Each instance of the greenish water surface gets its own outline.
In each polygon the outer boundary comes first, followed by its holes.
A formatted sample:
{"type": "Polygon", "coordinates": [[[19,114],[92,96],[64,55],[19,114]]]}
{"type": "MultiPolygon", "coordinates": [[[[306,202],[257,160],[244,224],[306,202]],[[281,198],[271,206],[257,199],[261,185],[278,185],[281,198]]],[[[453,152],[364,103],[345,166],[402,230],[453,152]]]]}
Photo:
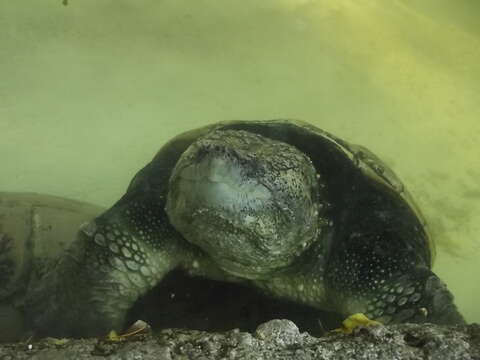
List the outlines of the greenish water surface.
{"type": "Polygon", "coordinates": [[[70,0],[67,7],[57,0],[31,2],[0,0],[0,190],[5,191],[32,191],[70,197],[108,206],[121,196],[133,174],[149,160],[164,142],[182,131],[221,120],[246,119],[296,118],[306,120],[351,142],[365,145],[387,162],[405,183],[425,213],[437,243],[436,271],[456,295],[458,305],[469,321],[480,321],[480,311],[477,305],[480,294],[480,120],[480,30],[478,1],[284,0],[244,0],[240,1],[190,0],[70,0]]]}

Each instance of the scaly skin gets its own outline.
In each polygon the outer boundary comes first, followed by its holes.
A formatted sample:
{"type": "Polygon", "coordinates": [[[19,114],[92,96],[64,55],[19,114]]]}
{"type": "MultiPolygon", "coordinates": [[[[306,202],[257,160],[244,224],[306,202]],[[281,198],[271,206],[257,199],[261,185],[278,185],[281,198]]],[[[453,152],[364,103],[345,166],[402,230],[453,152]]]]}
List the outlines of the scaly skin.
{"type": "Polygon", "coordinates": [[[164,146],[150,163],[134,177],[125,195],[110,209],[82,228],[73,244],[52,270],[28,289],[25,302],[31,325],[39,334],[81,336],[102,334],[112,329],[119,330],[124,326],[125,314],[137,298],[160,282],[165,274],[179,266],[192,274],[220,280],[242,282],[262,289],[271,294],[339,313],[346,317],[358,311],[385,323],[404,322],[463,323],[463,319],[453,303],[453,298],[444,285],[430,269],[432,260],[430,244],[424,223],[396,178],[374,157],[320,130],[299,122],[283,121],[238,121],[215,124],[180,135],[164,146]]]}

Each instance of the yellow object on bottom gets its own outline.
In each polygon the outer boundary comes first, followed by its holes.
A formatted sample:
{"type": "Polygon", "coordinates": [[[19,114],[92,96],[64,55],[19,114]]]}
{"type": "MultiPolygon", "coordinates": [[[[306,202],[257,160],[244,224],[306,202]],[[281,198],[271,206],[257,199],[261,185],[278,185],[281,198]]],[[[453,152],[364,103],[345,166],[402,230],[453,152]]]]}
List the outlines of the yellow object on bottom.
{"type": "Polygon", "coordinates": [[[350,334],[356,328],[360,326],[377,326],[383,324],[379,322],[374,320],[369,319],[367,316],[362,313],[356,313],[351,315],[342,322],[342,327],[334,330],[333,331],[337,332],[341,332],[346,334],[350,334]]]}

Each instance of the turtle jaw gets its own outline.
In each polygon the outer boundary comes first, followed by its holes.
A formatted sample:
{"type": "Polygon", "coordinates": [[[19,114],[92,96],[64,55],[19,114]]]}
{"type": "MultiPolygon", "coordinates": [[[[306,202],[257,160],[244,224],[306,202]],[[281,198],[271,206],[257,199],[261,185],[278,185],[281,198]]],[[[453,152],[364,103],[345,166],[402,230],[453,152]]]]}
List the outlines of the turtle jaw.
{"type": "Polygon", "coordinates": [[[266,265],[269,265],[264,263],[250,264],[245,264],[239,263],[239,261],[235,259],[222,258],[216,257],[215,260],[216,264],[224,271],[229,274],[241,278],[251,280],[262,280],[266,279],[271,278],[272,274],[276,273],[280,269],[287,266],[288,264],[284,266],[272,266],[271,268],[266,265]]]}
{"type": "Polygon", "coordinates": [[[247,207],[256,202],[260,203],[271,200],[270,191],[263,185],[253,182],[246,184],[241,182],[238,169],[234,166],[215,159],[208,159],[209,167],[204,168],[204,164],[186,166],[176,181],[176,185],[167,198],[166,210],[169,215],[170,221],[182,234],[188,241],[198,246],[208,253],[220,268],[233,275],[249,279],[258,279],[281,267],[288,265],[290,258],[284,259],[275,259],[275,249],[264,249],[260,244],[265,244],[269,241],[252,228],[253,222],[258,225],[259,220],[250,214],[243,214],[238,210],[243,207],[247,207]]]}

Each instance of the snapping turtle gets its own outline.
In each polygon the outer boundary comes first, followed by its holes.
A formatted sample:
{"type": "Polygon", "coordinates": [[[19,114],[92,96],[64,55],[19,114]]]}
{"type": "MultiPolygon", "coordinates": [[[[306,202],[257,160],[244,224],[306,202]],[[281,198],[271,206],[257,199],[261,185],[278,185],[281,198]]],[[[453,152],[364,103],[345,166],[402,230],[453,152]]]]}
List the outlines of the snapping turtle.
{"type": "Polygon", "coordinates": [[[65,250],[75,238],[81,224],[90,220],[101,213],[104,209],[100,207],[82,202],[58,197],[31,193],[8,193],[0,192],[0,341],[15,341],[29,333],[25,326],[23,306],[25,293],[31,283],[41,280],[46,272],[52,268],[65,250]]]}
{"type": "Polygon", "coordinates": [[[274,120],[270,121],[237,121],[218,123],[181,134],[163,146],[151,162],[136,174],[123,197],[109,209],[81,228],[72,242],[54,265],[30,282],[23,292],[23,306],[29,322],[27,326],[40,334],[81,336],[100,334],[123,326],[126,313],[138,297],[159,283],[166,274],[176,268],[182,268],[191,275],[244,284],[264,290],[268,294],[336,312],[344,316],[359,312],[384,323],[405,322],[464,323],[453,302],[453,297],[436,275],[430,270],[433,259],[433,247],[421,214],[399,180],[387,166],[365,148],[352,145],[306,123],[295,121],[274,120]]]}

